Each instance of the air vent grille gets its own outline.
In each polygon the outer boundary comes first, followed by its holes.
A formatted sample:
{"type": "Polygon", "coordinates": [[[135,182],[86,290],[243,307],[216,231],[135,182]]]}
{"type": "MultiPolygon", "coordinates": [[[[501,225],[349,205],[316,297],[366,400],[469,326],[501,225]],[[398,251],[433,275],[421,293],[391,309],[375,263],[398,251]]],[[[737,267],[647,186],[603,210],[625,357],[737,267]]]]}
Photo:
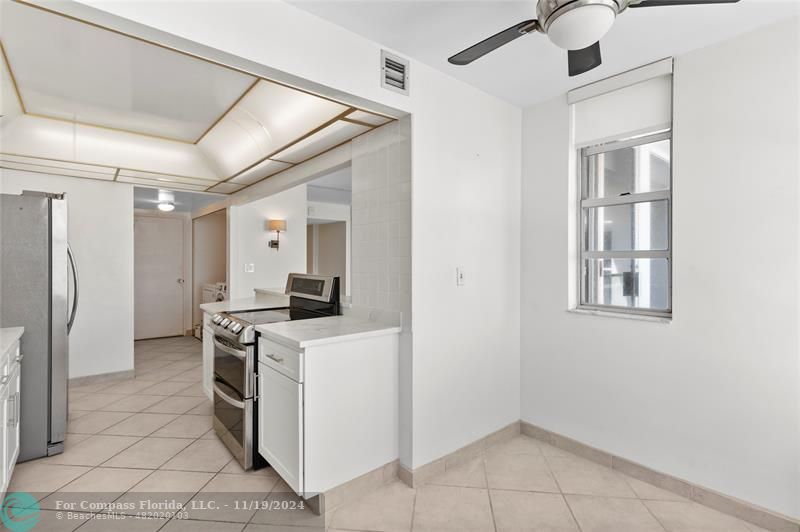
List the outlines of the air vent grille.
{"type": "Polygon", "coordinates": [[[409,64],[408,60],[389,53],[384,50],[381,53],[381,85],[385,88],[408,95],[409,91],[409,64]]]}

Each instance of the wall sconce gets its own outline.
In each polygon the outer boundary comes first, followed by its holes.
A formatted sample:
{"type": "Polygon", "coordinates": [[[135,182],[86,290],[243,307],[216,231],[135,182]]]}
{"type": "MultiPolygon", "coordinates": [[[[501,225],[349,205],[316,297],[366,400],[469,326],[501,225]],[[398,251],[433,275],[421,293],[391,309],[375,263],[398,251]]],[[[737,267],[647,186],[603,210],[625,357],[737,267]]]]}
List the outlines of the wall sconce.
{"type": "Polygon", "coordinates": [[[275,231],[277,235],[277,239],[269,241],[269,247],[277,250],[279,247],[279,236],[281,231],[286,231],[286,220],[267,220],[267,231],[275,231]]]}

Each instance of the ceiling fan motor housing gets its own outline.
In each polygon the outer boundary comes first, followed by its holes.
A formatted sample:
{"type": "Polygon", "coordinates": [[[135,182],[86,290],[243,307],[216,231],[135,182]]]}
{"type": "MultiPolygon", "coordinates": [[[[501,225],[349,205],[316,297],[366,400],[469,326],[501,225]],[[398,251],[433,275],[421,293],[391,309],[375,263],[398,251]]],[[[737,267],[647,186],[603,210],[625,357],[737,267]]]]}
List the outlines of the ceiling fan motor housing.
{"type": "Polygon", "coordinates": [[[539,0],[537,7],[537,15],[540,28],[557,46],[569,50],[576,50],[585,48],[600,40],[610,28],[617,14],[621,13],[628,6],[629,0],[539,0]]]}

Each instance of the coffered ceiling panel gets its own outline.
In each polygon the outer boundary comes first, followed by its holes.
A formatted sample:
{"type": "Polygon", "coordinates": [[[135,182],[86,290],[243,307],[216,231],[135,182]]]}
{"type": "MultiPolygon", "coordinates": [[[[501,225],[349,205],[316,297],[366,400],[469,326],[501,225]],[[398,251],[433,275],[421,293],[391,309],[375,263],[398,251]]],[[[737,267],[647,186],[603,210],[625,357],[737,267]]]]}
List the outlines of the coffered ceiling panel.
{"type": "Polygon", "coordinates": [[[204,191],[208,188],[204,185],[193,185],[189,184],[172,182],[173,183],[166,183],[150,180],[120,175],[117,179],[118,182],[154,187],[173,189],[177,190],[204,191]]]}
{"type": "Polygon", "coordinates": [[[321,130],[283,151],[278,153],[274,157],[275,159],[292,163],[300,163],[320,153],[345,142],[369,130],[370,128],[362,125],[339,121],[321,130]]]}
{"type": "Polygon", "coordinates": [[[292,164],[267,159],[261,163],[229,180],[232,183],[246,184],[247,185],[252,184],[262,179],[270,176],[290,167],[292,164]]]}
{"type": "Polygon", "coordinates": [[[121,35],[13,2],[5,2],[3,9],[2,40],[27,113],[121,129],[190,142],[197,140],[241,95],[255,81],[254,77],[121,35]]]}
{"type": "Polygon", "coordinates": [[[230,177],[297,140],[349,110],[348,106],[266,81],[260,81],[247,94],[198,144],[216,164],[223,175],[230,177]]]}

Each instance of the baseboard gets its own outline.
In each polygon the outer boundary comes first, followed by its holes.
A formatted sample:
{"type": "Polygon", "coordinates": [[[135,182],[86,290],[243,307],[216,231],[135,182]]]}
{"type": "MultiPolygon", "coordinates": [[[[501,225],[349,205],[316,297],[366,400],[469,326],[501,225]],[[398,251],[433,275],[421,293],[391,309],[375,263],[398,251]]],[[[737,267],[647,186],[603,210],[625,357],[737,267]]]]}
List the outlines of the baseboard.
{"type": "Polygon", "coordinates": [[[356,500],[390,482],[398,477],[399,460],[395,460],[388,463],[314,497],[307,501],[315,513],[326,516],[326,527],[330,516],[335,509],[349,502],[356,500]]]}
{"type": "Polygon", "coordinates": [[[87,385],[105,382],[111,382],[133,378],[135,375],[135,369],[121,371],[73,378],[68,379],[68,383],[70,387],[86,386],[87,385]]]}
{"type": "Polygon", "coordinates": [[[398,476],[404,483],[413,488],[424,484],[432,478],[483,453],[488,447],[509,440],[520,433],[520,422],[516,421],[501,429],[479,439],[451,453],[429,463],[411,470],[400,464],[398,472],[398,476]]]}
{"type": "Polygon", "coordinates": [[[542,428],[521,420],[521,433],[592,461],[606,466],[637,479],[719,511],[751,523],[763,528],[779,532],[800,532],[800,522],[752,504],[653,469],[542,428]]]}

